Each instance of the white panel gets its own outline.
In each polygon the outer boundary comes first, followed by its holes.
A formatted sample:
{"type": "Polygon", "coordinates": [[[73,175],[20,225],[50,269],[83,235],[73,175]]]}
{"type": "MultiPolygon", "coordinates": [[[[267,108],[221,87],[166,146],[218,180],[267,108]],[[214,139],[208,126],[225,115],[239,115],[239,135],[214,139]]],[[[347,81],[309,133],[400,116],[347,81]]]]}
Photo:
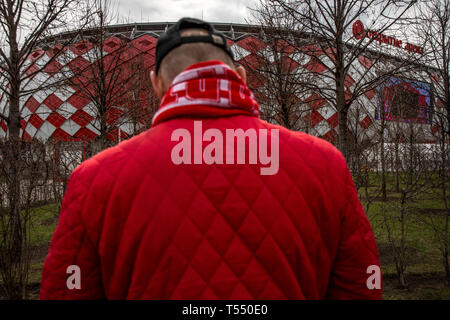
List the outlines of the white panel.
{"type": "Polygon", "coordinates": [[[57,110],[57,112],[63,116],[63,117],[68,118],[72,115],[77,111],[77,108],[76,108],[69,103],[67,102],[63,102],[57,110]]]}
{"type": "Polygon", "coordinates": [[[235,60],[240,60],[250,55],[250,52],[236,44],[233,44],[230,48],[233,53],[235,60]]]}
{"type": "Polygon", "coordinates": [[[35,112],[38,116],[44,120],[49,116],[52,111],[52,110],[48,108],[48,107],[43,104],[41,104],[35,112]]]}
{"type": "Polygon", "coordinates": [[[35,137],[39,139],[40,140],[46,141],[53,133],[56,129],[57,128],[47,121],[45,121],[39,129],[36,134],[35,137]]]}
{"type": "Polygon", "coordinates": [[[54,92],[55,95],[63,101],[65,101],[76,91],[69,86],[65,86],[64,88],[57,88],[54,92]]]}
{"type": "Polygon", "coordinates": [[[82,127],[70,119],[69,119],[62,124],[60,128],[71,136],[72,136],[82,127]]]}
{"type": "Polygon", "coordinates": [[[35,137],[34,136],[37,131],[37,129],[32,125],[30,124],[32,123],[28,123],[26,127],[25,126],[25,131],[29,134],[30,134],[31,137],[35,137]]]}
{"type": "Polygon", "coordinates": [[[81,109],[90,115],[95,118],[97,115],[95,104],[93,102],[89,102],[89,103],[81,109]]]}
{"type": "MultiPolygon", "coordinates": [[[[133,126],[133,124],[129,122],[124,122],[126,123],[121,124],[119,128],[123,131],[127,133],[128,134],[132,134],[134,129],[133,126]]],[[[138,125],[137,127],[139,127],[138,125]]]]}
{"type": "Polygon", "coordinates": [[[318,135],[318,136],[322,136],[327,133],[330,129],[329,123],[324,120],[323,121],[316,125],[314,128],[316,131],[318,135]]]}
{"type": "MultiPolygon", "coordinates": [[[[96,134],[99,135],[100,133],[100,131],[95,128],[95,127],[90,123],[86,125],[86,128],[90,130],[96,134]]],[[[94,123],[96,122],[91,122],[94,123]]]]}
{"type": "Polygon", "coordinates": [[[336,113],[336,110],[332,107],[327,104],[322,107],[316,110],[326,119],[328,119],[336,113]]]}

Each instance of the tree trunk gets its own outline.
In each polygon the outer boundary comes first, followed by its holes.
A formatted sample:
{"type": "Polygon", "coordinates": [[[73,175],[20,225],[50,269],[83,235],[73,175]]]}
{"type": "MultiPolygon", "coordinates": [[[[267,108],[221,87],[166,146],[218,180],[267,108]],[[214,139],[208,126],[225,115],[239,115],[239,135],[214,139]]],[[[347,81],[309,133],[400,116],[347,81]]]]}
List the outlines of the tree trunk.
{"type": "Polygon", "coordinates": [[[347,110],[344,109],[338,112],[339,134],[339,148],[342,153],[347,161],[348,164],[350,159],[349,157],[348,140],[347,134],[348,128],[348,114],[347,110]]]}
{"type": "Polygon", "coordinates": [[[387,201],[386,181],[386,162],[385,158],[384,141],[384,130],[381,131],[380,147],[381,175],[381,185],[382,197],[383,201],[387,201]]]}
{"type": "MultiPolygon", "coordinates": [[[[19,98],[20,90],[20,72],[17,68],[12,76],[11,87],[11,94],[9,98],[8,139],[7,155],[8,159],[8,176],[7,185],[9,204],[9,233],[6,237],[5,250],[2,254],[4,261],[3,269],[6,285],[8,298],[16,300],[24,298],[25,282],[26,275],[23,272],[23,263],[27,263],[23,259],[23,247],[25,238],[22,218],[21,213],[21,151],[20,128],[20,102],[19,98]]],[[[13,48],[11,58],[13,62],[17,60],[18,53],[13,48]]],[[[19,66],[16,62],[15,66],[19,66]]]]}
{"type": "Polygon", "coordinates": [[[396,193],[398,193],[400,192],[399,173],[399,167],[400,163],[399,154],[399,141],[397,138],[395,146],[395,179],[396,177],[395,189],[396,193]]]}

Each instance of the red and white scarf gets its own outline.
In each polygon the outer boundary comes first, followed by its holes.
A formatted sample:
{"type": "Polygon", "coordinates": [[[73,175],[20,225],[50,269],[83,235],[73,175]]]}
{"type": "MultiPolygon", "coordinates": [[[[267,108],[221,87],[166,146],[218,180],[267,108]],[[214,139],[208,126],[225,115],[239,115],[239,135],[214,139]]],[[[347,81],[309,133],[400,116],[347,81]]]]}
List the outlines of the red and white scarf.
{"type": "Polygon", "coordinates": [[[259,117],[259,107],[254,98],[253,94],[242,80],[232,68],[225,64],[219,61],[206,61],[191,66],[177,76],[163,98],[160,107],[153,117],[152,124],[154,126],[167,119],[182,116],[209,117],[214,117],[236,115],[244,114],[259,117]]]}

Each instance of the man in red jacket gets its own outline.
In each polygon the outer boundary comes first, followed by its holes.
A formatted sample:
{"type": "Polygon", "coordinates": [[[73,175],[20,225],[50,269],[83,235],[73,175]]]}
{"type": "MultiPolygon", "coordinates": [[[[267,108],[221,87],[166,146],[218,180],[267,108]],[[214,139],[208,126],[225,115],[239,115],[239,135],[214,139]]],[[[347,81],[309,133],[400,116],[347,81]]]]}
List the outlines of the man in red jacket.
{"type": "Polygon", "coordinates": [[[72,173],[62,205],[60,217],[43,270],[41,299],[377,299],[381,298],[381,282],[377,249],[370,225],[361,205],[344,158],[338,150],[326,141],[300,132],[294,132],[259,119],[259,107],[246,83],[245,69],[233,65],[233,56],[223,35],[214,30],[209,23],[184,17],[157,40],[156,70],[151,77],[155,92],[161,99],[161,105],[154,117],[151,129],[87,160],[72,173]]]}

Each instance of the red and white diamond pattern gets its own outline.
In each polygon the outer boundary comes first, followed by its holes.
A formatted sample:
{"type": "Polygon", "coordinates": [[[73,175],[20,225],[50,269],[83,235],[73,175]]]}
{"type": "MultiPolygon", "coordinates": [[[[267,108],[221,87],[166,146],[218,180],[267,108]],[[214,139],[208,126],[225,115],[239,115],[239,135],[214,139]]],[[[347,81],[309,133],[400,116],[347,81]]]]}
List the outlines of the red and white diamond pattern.
{"type": "MultiPolygon", "coordinates": [[[[71,71],[71,67],[85,67],[97,60],[102,56],[113,55],[115,50],[120,46],[120,40],[116,37],[111,37],[105,41],[104,51],[100,53],[98,48],[87,42],[81,42],[68,48],[59,56],[49,63],[51,52],[40,50],[33,52],[24,63],[25,73],[30,76],[24,83],[24,90],[31,90],[48,85],[48,89],[39,90],[31,95],[25,96],[21,99],[22,105],[21,111],[22,121],[21,135],[23,139],[28,140],[34,137],[45,141],[52,137],[59,140],[76,140],[91,139],[99,134],[95,111],[92,102],[84,98],[82,93],[69,86],[49,88],[51,84],[61,79],[63,72],[65,76],[71,71]],[[42,68],[40,72],[32,74],[42,68]]],[[[119,57],[126,62],[142,54],[146,59],[154,57],[154,51],[157,39],[148,35],[144,35],[130,41],[127,52],[119,57]]],[[[0,120],[0,137],[6,136],[7,127],[5,122],[0,120]]],[[[124,138],[131,133],[127,126],[121,126],[124,138]]],[[[2,97],[0,101],[1,112],[6,105],[6,100],[2,97]]],[[[153,64],[153,60],[146,63],[153,64]]]]}
{"type": "MultiPolygon", "coordinates": [[[[22,108],[22,135],[24,139],[36,138],[46,140],[52,137],[58,139],[91,139],[100,133],[97,129],[98,121],[93,103],[77,92],[75,88],[67,87],[65,88],[41,90],[27,97],[22,108]]],[[[28,89],[38,88],[43,83],[51,83],[53,77],[58,78],[64,72],[70,72],[71,68],[79,68],[95,62],[100,56],[98,49],[88,42],[81,42],[66,49],[63,55],[58,57],[42,71],[34,75],[26,85],[28,89]]],[[[338,120],[336,111],[322,98],[316,95],[310,99],[311,112],[308,117],[312,128],[311,133],[332,141],[336,136],[338,120]]],[[[289,57],[297,62],[294,68],[304,68],[321,73],[329,72],[325,66],[332,67],[332,60],[328,57],[324,57],[325,53],[319,50],[311,53],[310,46],[301,53],[296,50],[287,51],[289,57]],[[326,62],[324,66],[316,61],[311,55],[321,56],[321,60],[326,62]],[[301,65],[300,61],[309,61],[305,64],[301,65]]],[[[265,43],[252,36],[248,36],[236,42],[227,40],[237,60],[248,59],[254,59],[256,55],[260,54],[270,58],[270,51],[265,43]]],[[[154,52],[157,39],[146,34],[131,41],[128,52],[121,59],[131,59],[140,54],[146,54],[144,59],[154,59],[154,52]]],[[[369,92],[362,96],[359,102],[366,110],[359,120],[360,131],[370,133],[373,122],[371,116],[375,114],[375,92],[369,92]]],[[[346,80],[346,88],[351,88],[358,77],[371,65],[371,60],[362,56],[357,59],[352,67],[346,80]]],[[[39,50],[30,55],[24,65],[30,73],[36,70],[36,66],[45,66],[51,57],[49,52],[39,50]]],[[[105,41],[105,45],[102,54],[104,58],[114,54],[115,48],[119,47],[122,40],[116,37],[111,37],[105,41]]],[[[131,133],[131,126],[121,123],[120,128],[124,137],[131,133]]],[[[0,120],[0,137],[6,136],[6,123],[0,120]]],[[[0,99],[0,111],[5,105],[5,99],[0,99]]]]}

